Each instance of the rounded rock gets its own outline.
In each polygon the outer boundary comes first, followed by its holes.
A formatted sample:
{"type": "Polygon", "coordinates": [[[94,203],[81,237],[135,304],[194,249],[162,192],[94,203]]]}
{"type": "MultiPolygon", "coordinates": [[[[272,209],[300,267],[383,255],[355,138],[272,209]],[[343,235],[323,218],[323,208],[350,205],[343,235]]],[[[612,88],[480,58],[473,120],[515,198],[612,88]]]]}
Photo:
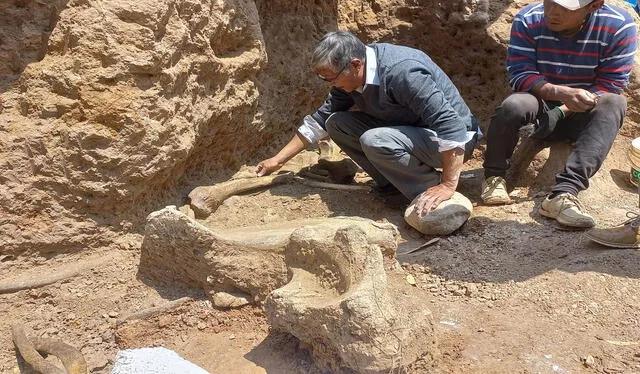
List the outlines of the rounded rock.
{"type": "Polygon", "coordinates": [[[432,235],[449,235],[463,225],[471,215],[473,208],[471,201],[462,194],[455,192],[452,198],[439,204],[438,207],[422,217],[419,218],[415,210],[415,205],[419,196],[414,199],[405,211],[404,216],[406,222],[412,227],[423,234],[432,235]]]}

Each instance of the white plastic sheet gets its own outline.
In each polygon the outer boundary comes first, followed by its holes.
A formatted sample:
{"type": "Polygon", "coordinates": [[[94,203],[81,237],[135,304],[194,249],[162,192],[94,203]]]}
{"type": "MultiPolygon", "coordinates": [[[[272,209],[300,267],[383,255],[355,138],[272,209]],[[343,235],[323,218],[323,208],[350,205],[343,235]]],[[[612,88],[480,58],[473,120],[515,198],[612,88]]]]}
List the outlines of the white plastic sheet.
{"type": "Polygon", "coordinates": [[[112,374],[209,374],[209,372],[186,360],[173,351],[162,347],[155,347],[153,348],[144,348],[123,350],[118,352],[112,372],[112,374]]]}

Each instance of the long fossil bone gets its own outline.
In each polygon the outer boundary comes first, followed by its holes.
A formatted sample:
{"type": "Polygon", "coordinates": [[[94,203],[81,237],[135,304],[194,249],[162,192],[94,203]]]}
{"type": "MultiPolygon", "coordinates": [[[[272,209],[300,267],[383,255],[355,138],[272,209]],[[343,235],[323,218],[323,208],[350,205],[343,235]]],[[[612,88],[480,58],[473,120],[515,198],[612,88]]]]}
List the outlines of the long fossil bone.
{"type": "Polygon", "coordinates": [[[188,195],[190,199],[190,205],[197,217],[202,218],[207,216],[216,211],[219,206],[229,197],[260,188],[287,183],[293,180],[293,173],[284,174],[261,177],[237,179],[224,182],[211,186],[201,186],[196,188],[188,195]]]}

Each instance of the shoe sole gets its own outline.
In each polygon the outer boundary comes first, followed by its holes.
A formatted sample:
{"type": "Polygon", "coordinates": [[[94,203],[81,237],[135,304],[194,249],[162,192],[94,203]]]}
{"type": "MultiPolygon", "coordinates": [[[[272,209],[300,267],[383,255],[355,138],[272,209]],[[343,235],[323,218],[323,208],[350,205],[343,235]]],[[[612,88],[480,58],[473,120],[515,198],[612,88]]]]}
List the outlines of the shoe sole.
{"type": "Polygon", "coordinates": [[[640,248],[640,243],[632,244],[623,244],[608,242],[606,241],[592,236],[585,232],[585,236],[589,239],[595,242],[604,246],[620,249],[635,249],[640,248]]]}
{"type": "Polygon", "coordinates": [[[575,228],[586,229],[595,227],[595,222],[591,221],[585,222],[568,221],[564,219],[560,216],[557,216],[546,210],[540,207],[539,212],[542,216],[549,218],[554,219],[563,225],[575,228]]]}
{"type": "Polygon", "coordinates": [[[487,199],[483,199],[483,203],[487,205],[503,205],[510,204],[514,202],[512,199],[508,198],[509,199],[501,198],[489,198],[487,199]]]}

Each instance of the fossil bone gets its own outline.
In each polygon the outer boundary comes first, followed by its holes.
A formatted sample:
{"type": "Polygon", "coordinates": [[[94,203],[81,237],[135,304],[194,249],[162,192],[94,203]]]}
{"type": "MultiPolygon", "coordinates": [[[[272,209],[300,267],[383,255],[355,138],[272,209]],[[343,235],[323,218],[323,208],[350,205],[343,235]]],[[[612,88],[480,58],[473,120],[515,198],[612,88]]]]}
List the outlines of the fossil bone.
{"type": "Polygon", "coordinates": [[[283,174],[261,177],[237,179],[224,182],[211,186],[201,186],[196,188],[188,195],[191,202],[191,206],[197,217],[206,217],[212,213],[229,197],[257,189],[271,186],[290,182],[293,178],[292,172],[283,174]]]}
{"type": "Polygon", "coordinates": [[[12,336],[14,344],[25,362],[34,370],[38,373],[45,374],[87,374],[87,367],[85,359],[79,351],[73,347],[57,339],[43,338],[34,338],[33,342],[28,339],[22,327],[18,325],[12,325],[12,336]],[[38,352],[54,355],[59,358],[66,370],[64,370],[46,361],[38,352]]]}
{"type": "Polygon", "coordinates": [[[139,271],[164,281],[173,280],[204,288],[205,292],[214,295],[221,292],[247,294],[252,301],[262,302],[272,327],[292,334],[310,348],[318,363],[333,372],[341,368],[348,368],[356,372],[389,372],[406,367],[433,348],[433,329],[428,310],[420,297],[410,296],[403,272],[397,272],[395,257],[398,233],[394,225],[356,217],[344,217],[309,219],[218,232],[190,218],[171,206],[148,215],[139,271]]]}

